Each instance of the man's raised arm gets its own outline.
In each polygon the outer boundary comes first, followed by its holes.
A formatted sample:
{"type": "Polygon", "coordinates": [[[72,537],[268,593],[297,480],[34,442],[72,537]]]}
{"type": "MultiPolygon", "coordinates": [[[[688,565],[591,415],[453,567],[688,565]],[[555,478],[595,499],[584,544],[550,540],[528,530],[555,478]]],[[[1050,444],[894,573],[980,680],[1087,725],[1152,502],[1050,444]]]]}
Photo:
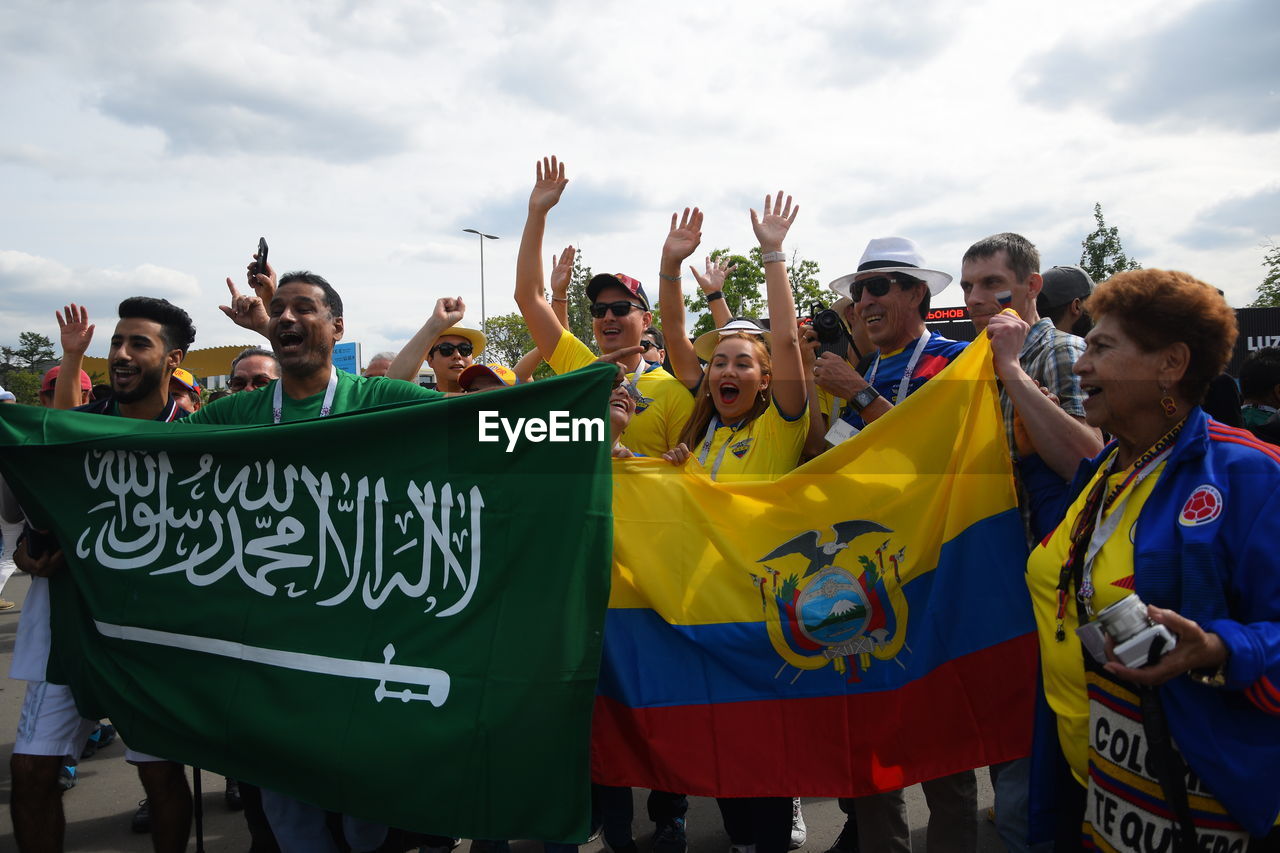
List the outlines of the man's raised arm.
{"type": "Polygon", "coordinates": [[[677,377],[686,387],[696,388],[702,377],[701,364],[687,335],[685,309],[681,284],[681,265],[700,245],[703,215],[698,208],[685,209],[680,217],[673,212],[669,232],[662,248],[659,276],[659,303],[668,357],[677,377]]]}
{"type": "Polygon", "coordinates": [[[554,354],[564,329],[545,296],[542,262],[542,247],[547,215],[559,200],[567,182],[564,166],[553,156],[537,163],[535,185],[530,195],[527,219],[522,236],[517,260],[515,298],[536,346],[547,359],[554,354]]]}
{"type": "Polygon", "coordinates": [[[433,312],[421,328],[407,344],[401,348],[389,366],[385,377],[415,382],[432,346],[443,332],[460,322],[465,314],[465,304],[460,296],[453,298],[446,297],[437,300],[433,312]]]}
{"type": "Polygon", "coordinates": [[[59,381],[54,384],[54,398],[52,408],[66,410],[82,405],[82,393],[80,378],[84,356],[92,340],[95,326],[88,322],[87,308],[72,303],[59,312],[55,312],[59,326],[63,353],[59,374],[59,381]]]}

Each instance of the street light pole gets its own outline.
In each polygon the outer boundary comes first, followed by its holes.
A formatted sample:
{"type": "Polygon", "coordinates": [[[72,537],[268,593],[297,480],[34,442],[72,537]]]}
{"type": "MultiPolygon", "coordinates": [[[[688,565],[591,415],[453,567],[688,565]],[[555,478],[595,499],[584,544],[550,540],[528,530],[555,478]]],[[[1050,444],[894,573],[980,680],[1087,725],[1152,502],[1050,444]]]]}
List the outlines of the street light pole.
{"type": "Polygon", "coordinates": [[[482,317],[481,328],[483,331],[486,322],[485,297],[484,268],[484,257],[483,248],[485,239],[498,240],[498,236],[485,233],[471,228],[463,229],[464,233],[469,233],[476,234],[480,239],[480,267],[481,289],[481,313],[482,317]]]}

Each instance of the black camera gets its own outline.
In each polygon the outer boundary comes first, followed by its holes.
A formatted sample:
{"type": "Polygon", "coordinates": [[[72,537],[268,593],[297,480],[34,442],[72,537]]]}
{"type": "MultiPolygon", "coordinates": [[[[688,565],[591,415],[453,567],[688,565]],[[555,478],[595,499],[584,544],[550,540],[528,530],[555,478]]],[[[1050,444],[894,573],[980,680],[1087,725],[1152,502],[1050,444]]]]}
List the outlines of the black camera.
{"type": "Polygon", "coordinates": [[[850,360],[849,350],[853,342],[842,318],[837,312],[816,304],[812,324],[819,343],[817,352],[818,356],[826,352],[831,352],[843,359],[850,360]]]}

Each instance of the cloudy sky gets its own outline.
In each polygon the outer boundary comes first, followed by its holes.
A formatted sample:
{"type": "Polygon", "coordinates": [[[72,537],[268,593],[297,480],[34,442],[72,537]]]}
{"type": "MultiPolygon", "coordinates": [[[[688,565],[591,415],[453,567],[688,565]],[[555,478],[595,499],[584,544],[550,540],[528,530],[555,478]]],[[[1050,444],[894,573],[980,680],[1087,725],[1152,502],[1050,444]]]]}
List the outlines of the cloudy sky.
{"type": "MultiPolygon", "coordinates": [[[[887,2],[539,2],[69,2],[6,0],[0,18],[0,344],[30,328],[57,338],[54,308],[77,300],[104,324],[90,353],[103,356],[117,301],[134,293],[164,296],[189,309],[199,328],[197,347],[245,342],[248,337],[218,313],[227,274],[239,281],[259,236],[266,236],[277,268],[310,268],[328,277],[345,297],[348,339],[361,341],[365,355],[404,343],[441,295],[462,295],[480,320],[479,249],[469,226],[501,236],[485,245],[487,313],[511,312],[514,263],[535,157],[555,152],[567,163],[570,184],[549,225],[547,253],[573,242],[596,270],[621,271],[651,283],[670,211],[694,203],[706,210],[703,249],[752,245],[747,209],[782,186],[803,208],[787,246],[820,263],[824,281],[852,270],[868,238],[900,233],[918,240],[930,264],[955,273],[966,245],[992,231],[1019,230],[1039,245],[1046,264],[1077,262],[1096,201],[1142,264],[1185,269],[1224,289],[1235,306],[1252,299],[1266,241],[1280,237],[1280,5],[1272,0],[1076,0],[1070,3],[898,1],[887,2]]],[[[955,285],[937,304],[960,304],[955,285]]]]}

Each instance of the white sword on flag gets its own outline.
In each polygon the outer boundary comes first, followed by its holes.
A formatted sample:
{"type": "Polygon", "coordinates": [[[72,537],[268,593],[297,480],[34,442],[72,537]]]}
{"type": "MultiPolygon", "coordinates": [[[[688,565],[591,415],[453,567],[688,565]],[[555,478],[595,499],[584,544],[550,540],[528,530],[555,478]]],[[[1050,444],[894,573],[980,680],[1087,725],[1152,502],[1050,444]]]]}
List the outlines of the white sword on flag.
{"type": "Polygon", "coordinates": [[[399,699],[406,703],[413,700],[427,701],[437,708],[444,704],[450,692],[450,676],[446,671],[432,668],[391,664],[396,649],[389,643],[383,650],[384,662],[360,661],[257,647],[231,641],[130,626],[122,626],[95,620],[95,625],[102,636],[212,654],[305,672],[376,681],[375,698],[380,703],[384,698],[399,699]],[[398,691],[386,689],[387,682],[425,686],[427,693],[417,693],[407,688],[398,691]]]}

